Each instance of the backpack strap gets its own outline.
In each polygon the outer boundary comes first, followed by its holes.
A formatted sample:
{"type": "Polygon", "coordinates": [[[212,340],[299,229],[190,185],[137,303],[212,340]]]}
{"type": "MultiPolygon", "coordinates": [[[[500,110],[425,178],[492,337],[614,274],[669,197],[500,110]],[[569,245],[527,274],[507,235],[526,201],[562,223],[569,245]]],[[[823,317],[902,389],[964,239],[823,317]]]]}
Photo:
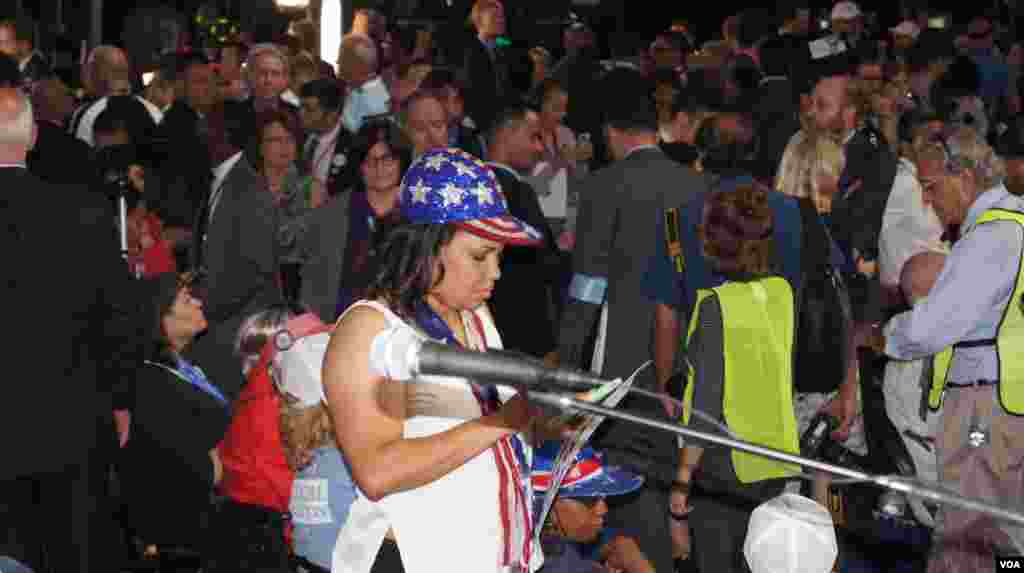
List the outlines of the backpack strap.
{"type": "Polygon", "coordinates": [[[664,219],[666,250],[669,256],[673,261],[676,272],[680,274],[684,273],[685,265],[679,229],[679,211],[678,206],[664,210],[664,219]]]}

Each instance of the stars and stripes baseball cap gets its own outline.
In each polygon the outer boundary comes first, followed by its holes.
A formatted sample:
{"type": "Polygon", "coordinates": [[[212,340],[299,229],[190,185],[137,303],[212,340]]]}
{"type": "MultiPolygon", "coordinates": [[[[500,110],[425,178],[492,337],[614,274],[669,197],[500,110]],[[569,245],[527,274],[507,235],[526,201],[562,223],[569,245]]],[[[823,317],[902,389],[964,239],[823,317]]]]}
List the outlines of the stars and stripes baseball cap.
{"type": "Polygon", "coordinates": [[[400,212],[405,219],[414,224],[437,224],[452,223],[472,234],[504,244],[533,246],[540,244],[544,236],[537,229],[510,214],[506,200],[495,174],[484,162],[470,154],[455,148],[431,150],[414,161],[403,177],[400,195],[400,212]]]}
{"type": "MultiPolygon", "coordinates": [[[[628,494],[640,488],[644,481],[643,477],[618,467],[606,465],[601,454],[589,447],[583,447],[576,455],[571,466],[559,487],[558,495],[569,498],[606,497],[628,494]]],[[[551,487],[560,443],[552,440],[534,451],[531,476],[531,484],[535,492],[544,493],[551,487]]]]}

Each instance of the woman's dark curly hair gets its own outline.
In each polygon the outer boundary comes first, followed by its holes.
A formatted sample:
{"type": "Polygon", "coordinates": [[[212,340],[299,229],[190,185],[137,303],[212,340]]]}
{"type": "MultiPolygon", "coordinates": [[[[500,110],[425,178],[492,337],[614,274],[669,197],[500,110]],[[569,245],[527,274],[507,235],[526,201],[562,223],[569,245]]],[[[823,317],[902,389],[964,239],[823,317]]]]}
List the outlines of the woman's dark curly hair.
{"type": "Polygon", "coordinates": [[[382,226],[376,236],[368,268],[373,269],[367,292],[367,298],[384,300],[399,316],[411,319],[415,317],[417,304],[422,301],[428,292],[443,280],[444,268],[439,259],[441,248],[450,243],[458,229],[452,224],[413,224],[401,220],[395,224],[382,226]],[[438,276],[434,276],[435,266],[439,269],[438,276]]]}

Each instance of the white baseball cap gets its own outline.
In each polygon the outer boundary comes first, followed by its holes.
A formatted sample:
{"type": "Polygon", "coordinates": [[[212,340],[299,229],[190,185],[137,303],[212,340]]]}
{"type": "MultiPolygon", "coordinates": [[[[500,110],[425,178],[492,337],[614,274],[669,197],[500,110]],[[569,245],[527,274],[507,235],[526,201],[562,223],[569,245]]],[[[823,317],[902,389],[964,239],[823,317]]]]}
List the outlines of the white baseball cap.
{"type": "Polygon", "coordinates": [[[905,20],[896,26],[889,29],[894,34],[908,36],[915,39],[920,35],[920,27],[914,22],[909,20],[905,20]]]}
{"type": "Polygon", "coordinates": [[[831,20],[851,20],[860,17],[862,13],[859,7],[856,3],[847,1],[836,3],[831,12],[831,20]]]}
{"type": "Polygon", "coordinates": [[[826,573],[831,572],[838,554],[838,549],[833,522],[830,514],[826,508],[813,500],[796,494],[785,493],[758,506],[751,515],[744,547],[744,555],[753,573],[826,573]]]}
{"type": "Polygon", "coordinates": [[[278,352],[274,358],[275,365],[278,371],[277,381],[279,392],[295,398],[302,407],[316,406],[325,400],[321,373],[323,361],[331,335],[328,331],[299,338],[288,349],[278,352]]]}

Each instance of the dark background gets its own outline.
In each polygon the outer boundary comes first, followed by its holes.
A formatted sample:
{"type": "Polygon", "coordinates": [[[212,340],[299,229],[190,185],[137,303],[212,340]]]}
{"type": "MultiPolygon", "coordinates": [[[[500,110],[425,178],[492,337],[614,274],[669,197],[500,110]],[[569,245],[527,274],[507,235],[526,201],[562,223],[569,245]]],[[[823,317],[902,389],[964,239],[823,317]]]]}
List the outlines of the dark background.
{"type": "MultiPolygon", "coordinates": [[[[719,38],[722,20],[751,6],[758,6],[768,11],[776,3],[771,0],[713,0],[706,2],[683,0],[602,0],[598,7],[570,6],[570,0],[505,0],[513,39],[530,44],[542,43],[557,53],[560,34],[559,22],[571,9],[589,20],[597,29],[607,51],[619,54],[632,53],[650,43],[655,33],[664,30],[675,17],[688,20],[700,42],[719,38]]],[[[200,4],[217,4],[227,7],[245,23],[273,19],[274,0],[104,0],[104,42],[123,45],[130,40],[134,30],[125,28],[125,18],[145,6],[163,6],[192,16],[200,4]]],[[[970,16],[983,11],[997,15],[996,21],[1007,25],[1011,20],[1004,0],[983,0],[972,2],[945,0],[865,0],[859,3],[864,12],[878,12],[879,25],[887,29],[899,22],[902,9],[921,4],[952,13],[955,27],[965,27],[970,16]]],[[[65,29],[61,32],[63,44],[74,46],[75,55],[80,40],[88,37],[91,0],[64,0],[65,29]]],[[[473,0],[454,0],[455,7],[446,10],[444,0],[394,0],[393,5],[419,4],[435,16],[446,13],[458,16],[468,13],[473,0]]],[[[46,23],[53,18],[55,0],[21,0],[25,10],[42,23],[43,36],[53,36],[46,23]]],[[[835,0],[811,0],[817,16],[826,14],[835,0]]],[[[348,2],[364,2],[370,0],[344,0],[348,2]]]]}
{"type": "MultiPolygon", "coordinates": [[[[674,18],[684,18],[690,21],[702,41],[712,39],[720,34],[720,25],[724,18],[752,6],[774,5],[776,2],[761,0],[712,0],[708,2],[696,2],[688,0],[603,0],[597,8],[577,6],[571,8],[569,0],[506,0],[506,11],[527,14],[536,21],[560,19],[571,9],[592,18],[602,28],[613,29],[648,40],[674,18]]],[[[964,26],[971,13],[982,10],[991,11],[1005,2],[985,0],[974,2],[947,0],[860,1],[861,10],[878,12],[880,23],[887,27],[899,23],[901,6],[924,4],[934,9],[952,11],[964,26]]],[[[105,29],[109,40],[116,40],[122,25],[123,15],[133,12],[140,4],[165,4],[190,13],[201,3],[197,0],[138,1],[134,0],[105,0],[105,29]]],[[[260,5],[272,5],[273,0],[222,0],[222,4],[258,10],[260,5]]],[[[516,26],[511,32],[515,35],[534,35],[533,25],[520,24],[521,20],[515,19],[516,26]]],[[[467,14],[472,0],[456,0],[453,12],[467,14]]],[[[820,13],[826,12],[835,1],[819,1],[810,3],[820,13]]],[[[88,1],[78,1],[80,5],[88,5],[88,1]]]]}

